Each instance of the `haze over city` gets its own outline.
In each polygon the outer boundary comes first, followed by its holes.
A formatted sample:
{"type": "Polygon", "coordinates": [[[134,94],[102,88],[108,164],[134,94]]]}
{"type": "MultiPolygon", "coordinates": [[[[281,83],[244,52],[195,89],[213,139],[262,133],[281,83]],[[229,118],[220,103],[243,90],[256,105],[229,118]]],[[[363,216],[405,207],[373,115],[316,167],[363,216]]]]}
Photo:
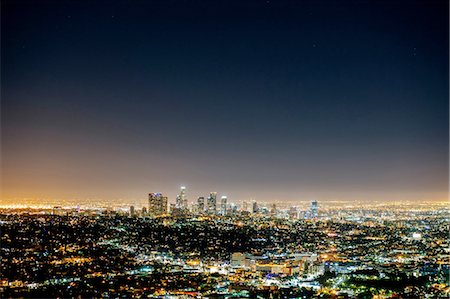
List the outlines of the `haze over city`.
{"type": "Polygon", "coordinates": [[[133,1],[102,2],[42,1],[30,7],[27,1],[2,1],[2,99],[1,103],[2,147],[2,204],[44,203],[65,200],[75,203],[115,202],[119,200],[133,204],[146,201],[148,192],[163,192],[173,201],[181,185],[187,185],[189,201],[213,191],[227,195],[230,201],[361,200],[448,200],[448,1],[442,1],[235,1],[199,2],[133,1]]]}
{"type": "Polygon", "coordinates": [[[1,0],[1,91],[0,298],[90,298],[219,299],[246,298],[365,299],[450,298],[449,179],[449,0],[205,0],[1,0]]]}

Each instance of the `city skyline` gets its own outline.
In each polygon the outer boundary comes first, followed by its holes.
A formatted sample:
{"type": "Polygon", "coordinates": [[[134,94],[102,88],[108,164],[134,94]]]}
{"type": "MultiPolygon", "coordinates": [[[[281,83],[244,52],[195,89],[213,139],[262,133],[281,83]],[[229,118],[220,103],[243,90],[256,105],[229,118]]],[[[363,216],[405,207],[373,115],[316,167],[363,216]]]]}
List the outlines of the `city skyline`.
{"type": "Polygon", "coordinates": [[[417,298],[438,299],[450,297],[449,166],[449,0],[113,0],[1,0],[0,177],[0,298],[233,298],[390,299],[417,298]]]}
{"type": "MultiPolygon", "coordinates": [[[[367,200],[355,199],[334,198],[329,200],[319,200],[313,196],[305,196],[287,200],[283,199],[281,200],[274,197],[267,199],[262,199],[254,197],[229,197],[230,192],[224,191],[219,192],[215,191],[198,191],[194,193],[184,185],[174,190],[160,190],[147,192],[139,198],[131,199],[118,199],[114,201],[97,198],[84,199],[76,198],[45,198],[41,199],[37,198],[25,198],[19,202],[13,200],[3,200],[0,204],[0,208],[17,208],[21,209],[28,208],[37,209],[58,207],[84,209],[88,210],[93,209],[110,209],[127,210],[132,206],[136,208],[149,208],[150,202],[150,198],[154,196],[164,196],[167,213],[171,214],[176,210],[183,210],[190,213],[195,212],[200,200],[206,211],[208,208],[208,201],[213,195],[218,212],[221,208],[221,200],[225,199],[225,206],[229,208],[230,206],[237,206],[237,208],[246,210],[252,204],[262,204],[264,208],[269,208],[274,205],[284,208],[299,208],[304,210],[310,208],[311,203],[321,201],[326,209],[340,207],[357,207],[364,204],[367,200]]],[[[386,200],[382,198],[371,200],[371,203],[377,206],[394,205],[410,205],[445,204],[449,200],[415,200],[410,198],[407,200],[386,200]]]]}
{"type": "Polygon", "coordinates": [[[359,205],[321,209],[316,201],[311,202],[309,209],[281,208],[275,205],[263,207],[255,203],[237,209],[233,205],[224,215],[221,211],[195,210],[190,213],[174,210],[168,213],[163,207],[165,198],[161,193],[151,193],[149,197],[149,209],[131,206],[126,210],[65,208],[61,207],[30,209],[0,209],[0,219],[4,260],[0,267],[5,276],[0,281],[0,293],[8,298],[30,297],[34,298],[77,297],[128,297],[224,298],[228,297],[249,298],[374,298],[386,299],[401,298],[446,298],[450,292],[447,229],[449,210],[447,205],[433,203],[406,205],[359,205]]]}
{"type": "Polygon", "coordinates": [[[448,41],[448,1],[397,1],[298,1],[219,1],[214,5],[198,2],[171,2],[145,1],[106,3],[100,2],[2,1],[1,166],[1,204],[42,203],[62,200],[80,204],[92,202],[146,202],[148,192],[161,192],[174,202],[180,186],[187,186],[190,203],[214,191],[227,195],[230,201],[256,200],[262,202],[275,201],[316,200],[322,202],[337,200],[448,201],[449,170],[448,41]]]}

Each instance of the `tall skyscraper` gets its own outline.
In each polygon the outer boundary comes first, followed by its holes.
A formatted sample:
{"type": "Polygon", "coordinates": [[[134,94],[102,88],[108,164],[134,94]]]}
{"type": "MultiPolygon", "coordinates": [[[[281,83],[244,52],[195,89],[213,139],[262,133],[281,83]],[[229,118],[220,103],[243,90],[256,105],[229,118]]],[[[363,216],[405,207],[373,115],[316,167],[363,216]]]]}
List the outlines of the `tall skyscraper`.
{"type": "Polygon", "coordinates": [[[220,209],[221,215],[226,215],[227,211],[227,196],[222,196],[221,199],[221,204],[220,209]]]}
{"type": "Polygon", "coordinates": [[[318,202],[315,200],[314,199],[311,203],[311,216],[312,218],[316,218],[318,215],[318,202]]]}
{"type": "Polygon", "coordinates": [[[203,213],[205,210],[205,201],[204,197],[198,197],[197,202],[197,208],[199,213],[203,213]]]}
{"type": "Polygon", "coordinates": [[[135,212],[135,207],[134,206],[130,206],[130,216],[133,217],[136,215],[135,212]]]}
{"type": "Polygon", "coordinates": [[[258,213],[259,209],[258,205],[256,201],[254,201],[252,205],[252,212],[254,213],[258,213]]]}
{"type": "Polygon", "coordinates": [[[148,211],[149,215],[154,216],[162,215],[167,213],[167,210],[168,198],[160,193],[149,193],[149,207],[148,211]]]}
{"type": "Polygon", "coordinates": [[[215,215],[217,211],[217,193],[212,191],[207,199],[207,210],[208,214],[213,214],[215,215]]]}
{"type": "Polygon", "coordinates": [[[187,200],[185,192],[186,192],[186,187],[182,186],[180,192],[180,193],[176,198],[176,208],[180,209],[181,210],[187,210],[188,206],[187,204],[187,200]]]}

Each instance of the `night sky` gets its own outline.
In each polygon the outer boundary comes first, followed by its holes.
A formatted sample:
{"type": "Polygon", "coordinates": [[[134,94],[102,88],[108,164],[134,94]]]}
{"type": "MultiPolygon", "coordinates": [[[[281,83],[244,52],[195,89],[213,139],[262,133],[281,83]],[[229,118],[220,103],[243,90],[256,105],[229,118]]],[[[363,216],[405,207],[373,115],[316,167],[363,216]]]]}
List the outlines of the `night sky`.
{"type": "Polygon", "coordinates": [[[173,201],[180,185],[186,185],[189,202],[212,191],[228,195],[230,201],[259,200],[445,200],[448,192],[448,124],[449,118],[448,1],[258,1],[39,1],[3,0],[1,14],[2,191],[2,201],[14,199],[19,204],[24,198],[63,199],[144,202],[148,192],[164,192],[173,201]]]}

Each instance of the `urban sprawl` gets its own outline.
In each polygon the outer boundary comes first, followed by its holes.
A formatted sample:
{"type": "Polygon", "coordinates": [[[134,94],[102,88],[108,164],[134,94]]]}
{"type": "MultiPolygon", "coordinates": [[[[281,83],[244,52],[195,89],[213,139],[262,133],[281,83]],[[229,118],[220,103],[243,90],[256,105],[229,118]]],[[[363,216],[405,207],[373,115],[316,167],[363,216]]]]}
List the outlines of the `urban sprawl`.
{"type": "Polygon", "coordinates": [[[227,197],[211,192],[208,197],[200,197],[189,206],[185,187],[182,187],[173,205],[162,193],[149,193],[148,205],[139,209],[132,206],[128,210],[89,208],[0,208],[1,252],[0,297],[70,298],[417,298],[448,298],[450,293],[449,278],[450,254],[448,232],[449,209],[445,203],[423,203],[399,205],[366,203],[363,207],[343,205],[330,207],[312,201],[307,208],[252,201],[238,204],[229,202],[227,197]]]}

